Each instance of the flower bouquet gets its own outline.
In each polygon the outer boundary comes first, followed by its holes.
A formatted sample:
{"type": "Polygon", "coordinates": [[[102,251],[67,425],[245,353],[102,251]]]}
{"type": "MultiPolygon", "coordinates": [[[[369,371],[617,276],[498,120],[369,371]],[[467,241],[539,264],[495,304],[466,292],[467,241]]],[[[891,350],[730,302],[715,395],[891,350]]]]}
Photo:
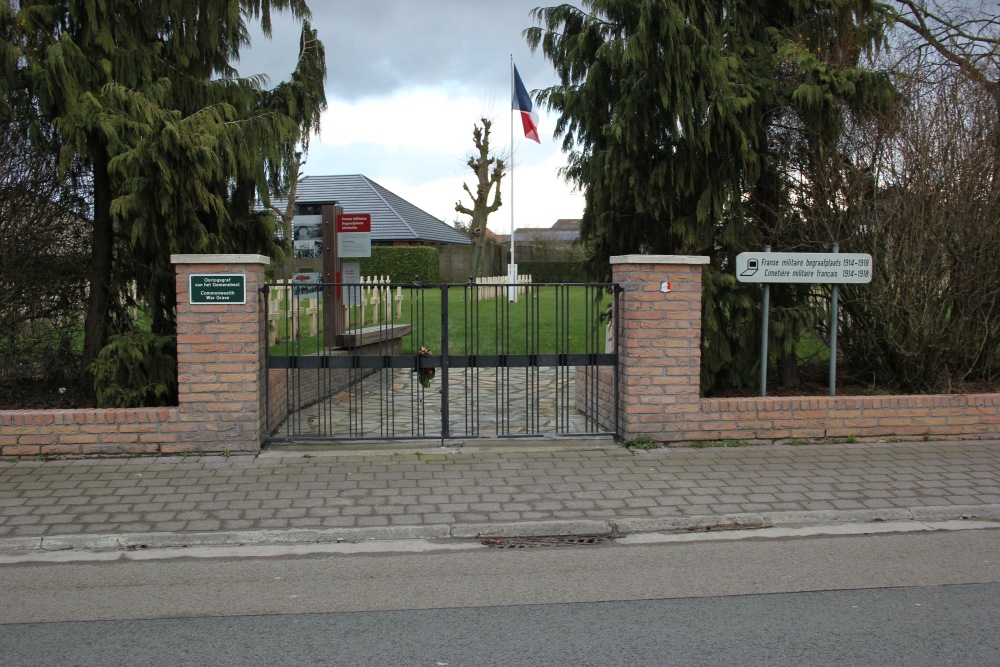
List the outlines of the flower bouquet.
{"type": "MultiPolygon", "coordinates": [[[[416,371],[418,375],[418,379],[422,387],[429,388],[431,381],[435,375],[435,369],[431,367],[418,367],[416,371]]],[[[429,349],[422,345],[419,348],[418,356],[423,357],[429,357],[432,353],[429,349]]]]}

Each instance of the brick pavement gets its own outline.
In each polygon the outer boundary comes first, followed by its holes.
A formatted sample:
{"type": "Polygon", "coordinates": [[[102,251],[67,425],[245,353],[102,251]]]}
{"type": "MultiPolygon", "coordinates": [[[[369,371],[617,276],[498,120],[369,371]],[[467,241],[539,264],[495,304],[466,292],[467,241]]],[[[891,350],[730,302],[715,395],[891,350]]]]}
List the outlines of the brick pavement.
{"type": "Polygon", "coordinates": [[[350,529],[548,522],[554,527],[576,520],[681,519],[759,512],[835,512],[870,511],[869,515],[931,508],[963,514],[980,507],[995,513],[1000,506],[1000,441],[784,446],[697,449],[679,448],[633,453],[610,445],[567,448],[498,450],[469,448],[456,452],[427,447],[422,454],[414,450],[317,455],[290,452],[256,457],[168,457],[140,459],[0,463],[0,550],[29,538],[131,534],[350,529]]]}

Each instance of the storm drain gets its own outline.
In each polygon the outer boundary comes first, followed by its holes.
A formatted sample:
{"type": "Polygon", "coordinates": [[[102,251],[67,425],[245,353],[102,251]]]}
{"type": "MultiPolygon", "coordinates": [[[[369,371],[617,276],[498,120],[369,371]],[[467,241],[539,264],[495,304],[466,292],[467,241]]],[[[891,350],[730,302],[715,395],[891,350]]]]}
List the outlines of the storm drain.
{"type": "Polygon", "coordinates": [[[542,536],[486,538],[481,540],[482,544],[492,548],[505,549],[518,549],[542,547],[557,547],[597,545],[606,543],[613,538],[609,535],[575,535],[571,536],[542,536]]]}

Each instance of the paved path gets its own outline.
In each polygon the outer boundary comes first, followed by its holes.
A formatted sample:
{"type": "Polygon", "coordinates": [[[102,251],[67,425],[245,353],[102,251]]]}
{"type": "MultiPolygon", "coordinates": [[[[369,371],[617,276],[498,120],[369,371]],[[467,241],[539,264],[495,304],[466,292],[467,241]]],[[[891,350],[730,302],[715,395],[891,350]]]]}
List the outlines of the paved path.
{"type": "MultiPolygon", "coordinates": [[[[543,367],[539,368],[502,368],[450,369],[449,374],[449,430],[451,437],[484,437],[516,435],[592,434],[604,431],[599,425],[576,409],[574,387],[575,367],[543,367]]],[[[421,387],[414,373],[406,368],[376,372],[340,392],[295,412],[272,433],[274,437],[304,440],[316,439],[441,436],[442,432],[441,376],[436,377],[427,390],[421,387]]]]}
{"type": "Polygon", "coordinates": [[[1000,441],[747,447],[728,449],[666,449],[634,453],[607,443],[575,443],[571,446],[554,441],[531,447],[516,443],[502,448],[426,449],[326,454],[295,452],[266,453],[258,457],[202,457],[0,463],[0,549],[121,547],[142,540],[163,544],[240,542],[263,530],[272,540],[309,541],[499,534],[582,532],[595,521],[610,522],[624,530],[723,522],[741,513],[755,513],[766,521],[794,522],[973,516],[1000,518],[1000,441]]]}

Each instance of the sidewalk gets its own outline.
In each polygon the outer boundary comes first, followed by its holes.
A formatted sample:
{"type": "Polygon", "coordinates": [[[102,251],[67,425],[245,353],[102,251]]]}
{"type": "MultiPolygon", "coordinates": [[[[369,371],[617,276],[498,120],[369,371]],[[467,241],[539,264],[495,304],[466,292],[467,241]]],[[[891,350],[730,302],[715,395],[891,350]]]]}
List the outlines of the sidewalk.
{"type": "Polygon", "coordinates": [[[770,525],[972,517],[1000,521],[1000,441],[852,444],[692,449],[678,448],[632,453],[606,441],[513,443],[498,446],[468,446],[460,450],[437,447],[435,443],[364,452],[270,451],[256,457],[185,457],[0,463],[0,552],[35,549],[115,549],[190,545],[328,542],[375,539],[438,538],[644,532],[740,523],[770,525]]]}

